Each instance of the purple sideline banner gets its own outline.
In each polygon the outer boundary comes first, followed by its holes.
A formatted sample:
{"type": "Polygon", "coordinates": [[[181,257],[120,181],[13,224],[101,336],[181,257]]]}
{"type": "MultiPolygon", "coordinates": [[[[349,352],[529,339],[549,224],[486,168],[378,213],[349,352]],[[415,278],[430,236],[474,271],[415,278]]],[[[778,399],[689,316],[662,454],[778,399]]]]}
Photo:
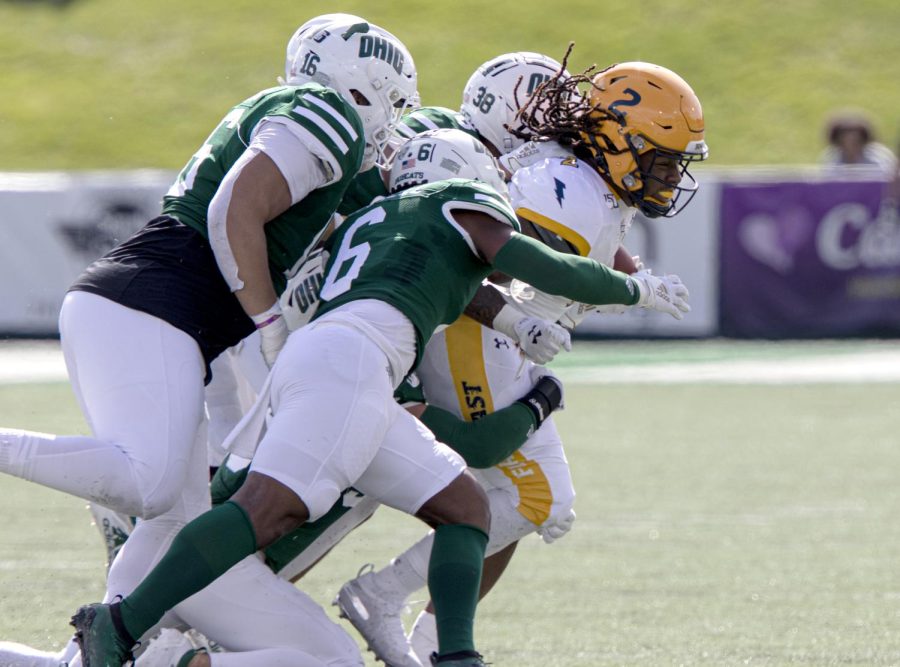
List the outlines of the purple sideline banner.
{"type": "Polygon", "coordinates": [[[785,337],[900,336],[900,224],[895,206],[881,205],[886,183],[867,181],[836,181],[828,182],[786,182],[766,184],[721,184],[720,331],[725,336],[774,338],[785,337]]]}

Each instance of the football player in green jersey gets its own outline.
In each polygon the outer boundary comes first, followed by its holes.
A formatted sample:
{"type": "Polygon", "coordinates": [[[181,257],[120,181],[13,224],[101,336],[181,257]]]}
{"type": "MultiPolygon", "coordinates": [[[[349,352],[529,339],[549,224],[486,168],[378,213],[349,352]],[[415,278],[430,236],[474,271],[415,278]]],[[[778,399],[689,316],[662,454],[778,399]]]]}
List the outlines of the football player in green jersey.
{"type": "Polygon", "coordinates": [[[147,549],[144,564],[131,563],[133,572],[148,567],[161,539],[175,526],[208,508],[205,443],[195,441],[203,416],[203,388],[212,358],[256,329],[261,330],[266,356],[272,361],[288,332],[274,304],[286,275],[330,218],[348,183],[358,170],[382,160],[385,143],[407,100],[416,97],[415,65],[404,46],[386,31],[365,22],[326,23],[300,41],[298,73],[289,86],[264,90],[232,109],[185,166],[164,200],[162,215],[91,266],[72,287],[63,304],[60,320],[63,348],[73,386],[93,436],[61,436],[0,428],[0,470],[142,517],[132,541],[155,525],[156,547],[147,549]]]}
{"type": "Polygon", "coordinates": [[[56,437],[7,429],[0,430],[0,464],[3,470],[140,517],[153,517],[171,508],[181,494],[195,432],[201,420],[204,381],[210,360],[257,328],[262,334],[264,352],[270,364],[287,334],[274,296],[284,288],[285,276],[324,227],[356,171],[379,160],[389,134],[407,98],[415,97],[416,81],[412,60],[403,45],[375,25],[331,23],[306,37],[297,56],[303,63],[292,85],[264,90],[231,110],[186,165],[163,201],[163,215],[90,266],[71,288],[59,316],[63,348],[76,392],[95,437],[56,437]]]}
{"type": "MultiPolygon", "coordinates": [[[[457,319],[482,280],[496,270],[582,302],[635,304],[668,312],[687,310],[686,291],[673,279],[648,276],[636,280],[586,259],[559,254],[518,233],[517,218],[499,191],[506,188],[491,162],[483,171],[491,185],[458,179],[416,186],[366,207],[346,220],[328,242],[331,252],[321,293],[322,303],[311,324],[291,334],[273,369],[267,400],[273,411],[246,481],[232,499],[191,522],[175,538],[169,551],[136,589],[119,603],[83,606],[73,619],[86,665],[120,665],[134,644],[170,607],[208,585],[236,563],[302,523],[322,517],[350,485],[386,504],[413,514],[436,528],[428,576],[437,623],[439,650],[436,663],[456,667],[484,664],[475,650],[472,627],[490,518],[484,493],[466,470],[462,458],[444,445],[393,400],[393,391],[415,366],[432,331],[457,319]]],[[[487,158],[472,139],[471,163],[487,158]]]]}
{"type": "MultiPolygon", "coordinates": [[[[607,69],[593,78],[583,75],[546,81],[528,101],[526,120],[542,130],[531,132],[538,137],[560,136],[564,142],[529,143],[501,159],[518,161],[510,186],[511,199],[523,229],[550,243],[611,266],[638,209],[671,215],[678,211],[692,192],[676,200],[680,187],[691,188],[688,163],[706,158],[700,102],[685,81],[667,69],[644,63],[626,63],[607,69]],[[581,95],[572,82],[591,86],[589,95],[581,95]],[[616,183],[635,192],[631,196],[613,189],[616,183]],[[569,146],[580,138],[583,144],[573,152],[569,146]],[[563,130],[576,127],[567,138],[563,130]],[[595,160],[587,148],[599,154],[595,160]]],[[[559,436],[550,420],[510,459],[491,469],[473,471],[485,487],[492,502],[491,539],[483,579],[483,592],[489,589],[505,565],[504,556],[517,539],[537,530],[547,542],[563,535],[571,524],[574,490],[559,436]]],[[[430,403],[472,419],[514,399],[524,362],[509,342],[498,344],[498,333],[464,318],[431,338],[418,371],[430,403]]],[[[409,596],[424,585],[430,537],[425,537],[381,570],[364,573],[343,586],[336,600],[368,643],[386,654],[406,653],[412,645],[420,659],[434,648],[433,615],[421,613],[407,642],[400,614],[409,596]]],[[[572,302],[518,285],[509,292],[524,296],[515,301],[518,310],[553,322],[565,315],[572,302]]],[[[398,160],[417,148],[413,139],[404,148],[398,160]]]]}

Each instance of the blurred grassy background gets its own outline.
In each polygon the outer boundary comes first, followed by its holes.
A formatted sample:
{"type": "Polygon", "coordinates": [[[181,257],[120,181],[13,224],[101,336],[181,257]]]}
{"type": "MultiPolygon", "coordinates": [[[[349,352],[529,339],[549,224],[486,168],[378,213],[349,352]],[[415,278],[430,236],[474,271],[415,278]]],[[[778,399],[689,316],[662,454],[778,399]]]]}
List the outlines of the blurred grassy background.
{"type": "Polygon", "coordinates": [[[464,82],[479,63],[508,50],[535,50],[561,58],[570,39],[576,42],[572,68],[629,60],[645,60],[668,66],[688,79],[703,102],[713,165],[814,163],[823,145],[822,126],[830,110],[852,105],[872,111],[882,140],[895,148],[900,128],[900,4],[895,0],[862,0],[849,4],[840,0],[739,0],[714,4],[692,0],[648,0],[638,3],[602,3],[584,0],[553,2],[457,0],[451,3],[395,3],[358,0],[257,3],[247,0],[183,2],[168,0],[141,3],[112,0],[74,0],[63,4],[38,0],[5,0],[0,5],[0,170],[180,167],[232,104],[271,84],[282,69],[286,41],[297,26],[318,13],[342,11],[360,14],[398,34],[416,58],[424,103],[458,107],[464,82]]]}
{"type": "MultiPolygon", "coordinates": [[[[900,574],[895,564],[900,545],[897,427],[894,384],[714,385],[695,383],[667,386],[624,384],[603,386],[567,383],[566,409],[555,417],[567,449],[577,491],[577,520],[571,534],[550,547],[534,536],[523,540],[507,574],[478,608],[477,644],[493,664],[556,667],[671,666],[883,666],[900,664],[900,574]]],[[[4,500],[4,533],[0,545],[0,639],[23,641],[48,649],[61,646],[69,635],[68,618],[77,606],[102,596],[103,548],[82,501],[0,474],[0,495],[4,500]]],[[[338,587],[368,561],[381,565],[423,533],[422,523],[384,508],[314,569],[299,586],[327,608],[338,587]]],[[[31,385],[0,385],[0,423],[61,433],[87,431],[66,383],[31,385]]],[[[668,360],[685,345],[656,342],[629,346],[581,343],[560,373],[565,380],[578,363],[617,372],[613,358],[621,354],[648,366],[668,360]]],[[[704,353],[678,356],[699,361],[710,358],[755,359],[780,354],[787,360],[803,352],[789,345],[718,346],[704,353]]],[[[376,667],[370,653],[365,665],[376,667]]]]}

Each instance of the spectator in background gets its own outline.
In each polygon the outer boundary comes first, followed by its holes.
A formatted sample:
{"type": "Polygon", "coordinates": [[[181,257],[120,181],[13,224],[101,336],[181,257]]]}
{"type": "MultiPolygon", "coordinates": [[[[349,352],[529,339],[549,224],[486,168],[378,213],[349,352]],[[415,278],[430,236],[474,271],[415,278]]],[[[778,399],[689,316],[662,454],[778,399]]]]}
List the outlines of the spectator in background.
{"type": "Polygon", "coordinates": [[[826,135],[829,145],[823,153],[821,160],[825,165],[870,165],[878,167],[893,176],[897,169],[897,158],[888,147],[876,141],[872,124],[867,114],[857,110],[846,110],[834,114],[826,125],[826,135]]]}

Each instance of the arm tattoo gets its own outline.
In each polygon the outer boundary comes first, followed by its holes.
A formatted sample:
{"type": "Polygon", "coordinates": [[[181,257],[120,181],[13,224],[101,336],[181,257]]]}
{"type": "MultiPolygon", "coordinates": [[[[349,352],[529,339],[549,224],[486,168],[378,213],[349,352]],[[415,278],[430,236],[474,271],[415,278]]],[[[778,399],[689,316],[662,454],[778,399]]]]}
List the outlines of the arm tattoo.
{"type": "Polygon", "coordinates": [[[470,317],[480,323],[488,327],[492,326],[493,320],[506,303],[502,295],[496,288],[486,285],[482,285],[466,308],[464,314],[470,317]]]}

